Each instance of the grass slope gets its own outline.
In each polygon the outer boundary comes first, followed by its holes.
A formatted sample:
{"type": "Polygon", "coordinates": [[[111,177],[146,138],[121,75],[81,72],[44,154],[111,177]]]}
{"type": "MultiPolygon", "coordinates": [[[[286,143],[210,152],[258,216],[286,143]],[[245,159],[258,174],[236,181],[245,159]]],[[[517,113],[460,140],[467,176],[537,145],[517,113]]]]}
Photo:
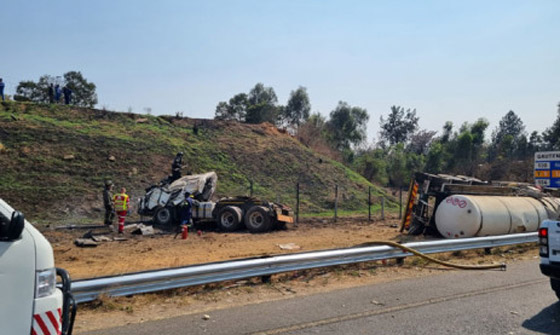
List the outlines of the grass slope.
{"type": "Polygon", "coordinates": [[[300,182],[302,214],[329,212],[334,206],[335,185],[339,184],[339,208],[346,212],[366,212],[368,187],[372,187],[372,197],[383,196],[383,191],[340,163],[321,157],[289,135],[281,132],[269,124],[251,125],[227,122],[121,113],[56,105],[41,105],[26,103],[4,102],[0,106],[0,196],[35,220],[78,222],[94,218],[99,221],[101,209],[101,192],[104,179],[111,178],[118,187],[125,186],[134,199],[142,196],[146,187],[157,182],[170,172],[170,164],[176,152],[183,150],[188,166],[185,170],[194,173],[216,171],[219,177],[216,197],[249,193],[249,185],[253,183],[253,195],[295,206],[296,183],[300,182]],[[199,129],[196,135],[192,126],[196,124],[199,129]]]}

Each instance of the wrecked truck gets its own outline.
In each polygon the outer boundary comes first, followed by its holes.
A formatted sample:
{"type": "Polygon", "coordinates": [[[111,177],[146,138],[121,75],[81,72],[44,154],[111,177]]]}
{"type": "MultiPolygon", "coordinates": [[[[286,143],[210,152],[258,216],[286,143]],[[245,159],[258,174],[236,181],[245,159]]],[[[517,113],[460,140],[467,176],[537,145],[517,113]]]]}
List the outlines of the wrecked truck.
{"type": "Polygon", "coordinates": [[[152,217],[153,222],[158,225],[170,227],[179,224],[179,208],[184,201],[185,192],[190,193],[196,201],[192,211],[192,218],[195,223],[214,221],[221,230],[229,232],[237,230],[244,226],[252,233],[261,233],[284,227],[288,223],[293,223],[292,212],[290,208],[281,204],[246,196],[224,197],[215,202],[211,201],[217,186],[217,175],[214,171],[208,173],[184,176],[170,183],[161,183],[157,185],[153,185],[146,189],[146,194],[140,200],[138,206],[138,214],[152,217]]]}

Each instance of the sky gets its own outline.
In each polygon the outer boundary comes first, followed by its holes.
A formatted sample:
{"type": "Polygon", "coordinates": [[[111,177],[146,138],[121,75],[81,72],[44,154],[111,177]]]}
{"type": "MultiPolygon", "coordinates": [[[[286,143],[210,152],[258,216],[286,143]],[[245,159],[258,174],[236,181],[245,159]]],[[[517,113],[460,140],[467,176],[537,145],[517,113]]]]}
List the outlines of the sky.
{"type": "Polygon", "coordinates": [[[368,110],[368,140],[378,138],[380,116],[388,114],[392,105],[416,109],[420,128],[440,131],[445,121],[452,121],[457,128],[465,122],[472,123],[484,116],[490,123],[487,136],[510,109],[523,119],[527,132],[544,130],[556,120],[560,95],[560,1],[355,1],[310,0],[148,1],[101,0],[91,1],[31,1],[5,1],[1,7],[0,75],[6,83],[6,94],[13,94],[20,80],[37,80],[42,75],[60,76],[69,71],[81,71],[86,79],[96,84],[99,101],[98,108],[145,113],[149,107],[154,115],[183,113],[186,117],[213,118],[216,105],[238,93],[247,92],[258,82],[274,88],[281,104],[286,104],[291,91],[301,86],[307,88],[313,111],[327,116],[341,100],[368,110]]]}

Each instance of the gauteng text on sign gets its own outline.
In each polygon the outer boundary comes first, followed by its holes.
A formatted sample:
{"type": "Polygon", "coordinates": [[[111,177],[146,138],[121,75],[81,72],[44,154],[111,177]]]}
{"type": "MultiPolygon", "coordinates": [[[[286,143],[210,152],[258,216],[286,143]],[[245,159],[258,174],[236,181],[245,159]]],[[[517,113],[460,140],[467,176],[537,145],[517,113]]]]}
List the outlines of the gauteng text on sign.
{"type": "Polygon", "coordinates": [[[540,186],[556,188],[560,188],[560,151],[553,152],[539,152],[535,153],[535,168],[534,170],[535,184],[540,186]]]}

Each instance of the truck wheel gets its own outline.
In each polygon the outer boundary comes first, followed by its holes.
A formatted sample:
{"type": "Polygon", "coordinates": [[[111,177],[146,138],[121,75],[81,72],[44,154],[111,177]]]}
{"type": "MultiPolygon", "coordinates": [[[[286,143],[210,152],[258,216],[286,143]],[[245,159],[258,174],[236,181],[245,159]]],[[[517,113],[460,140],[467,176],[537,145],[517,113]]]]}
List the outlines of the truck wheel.
{"type": "Polygon", "coordinates": [[[228,232],[234,231],[238,229],[241,223],[241,219],[242,215],[240,208],[232,206],[228,206],[221,208],[217,215],[217,223],[221,230],[228,232]]]}
{"type": "Polygon", "coordinates": [[[157,210],[154,216],[154,220],[156,224],[163,226],[167,226],[172,224],[173,220],[173,212],[172,208],[168,207],[164,207],[157,210]]]}
{"type": "Polygon", "coordinates": [[[244,218],[245,224],[248,230],[252,233],[259,233],[266,232],[271,230],[272,222],[271,218],[269,215],[269,211],[267,208],[260,206],[253,206],[246,213],[244,218]]]}
{"type": "Polygon", "coordinates": [[[560,300],[560,281],[559,279],[551,278],[550,279],[551,286],[555,293],[558,299],[560,300]]]}

